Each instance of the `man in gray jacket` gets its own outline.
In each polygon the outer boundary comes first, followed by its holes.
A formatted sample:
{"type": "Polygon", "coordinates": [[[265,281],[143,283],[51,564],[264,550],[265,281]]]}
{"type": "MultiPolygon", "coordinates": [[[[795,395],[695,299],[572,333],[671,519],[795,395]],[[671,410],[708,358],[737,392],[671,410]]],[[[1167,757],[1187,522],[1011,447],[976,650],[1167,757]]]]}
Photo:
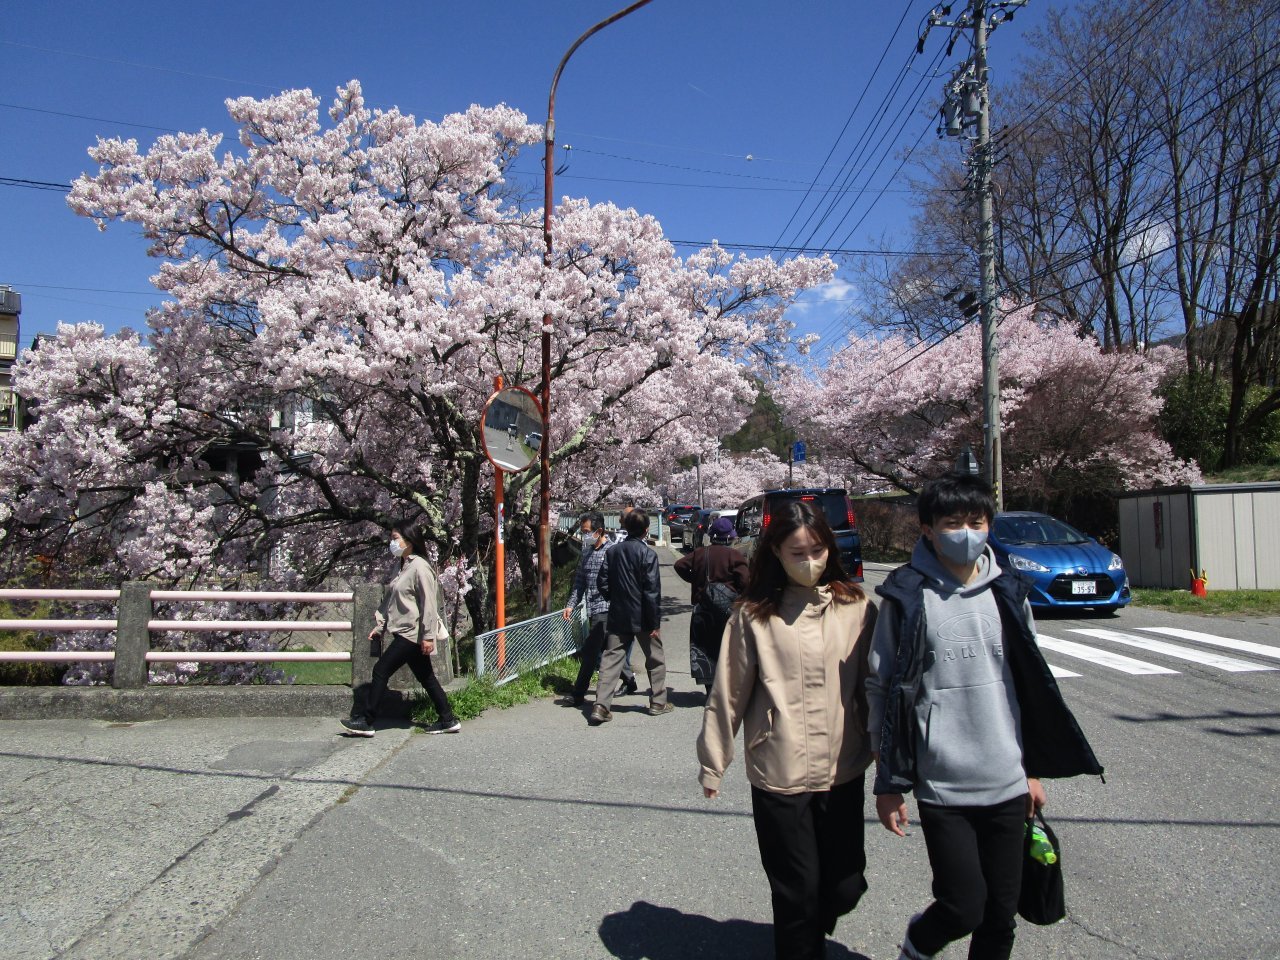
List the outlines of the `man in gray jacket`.
{"type": "Polygon", "coordinates": [[[918,502],[922,535],[908,564],[894,571],[877,592],[885,599],[871,648],[867,685],[868,727],[878,767],[875,786],[877,813],[884,827],[900,837],[909,817],[903,793],[914,789],[933,875],[934,902],[909,924],[899,960],[929,960],[949,943],[972,934],[969,960],[1007,960],[1012,951],[1021,872],[1024,821],[1047,801],[1039,776],[1069,776],[1102,770],[1064,701],[1038,649],[1024,581],[999,567],[985,539],[996,509],[989,485],[975,476],[953,474],[928,483],[918,502]]]}
{"type": "Polygon", "coordinates": [[[623,524],[628,536],[624,542],[611,548],[604,557],[597,579],[598,592],[608,600],[607,645],[602,658],[595,701],[589,720],[595,726],[611,720],[611,704],[622,669],[628,645],[634,641],[639,643],[644,654],[651,687],[649,713],[655,717],[672,711],[665,683],[665,659],[660,632],[660,574],[657,554],[644,542],[650,525],[646,511],[637,508],[624,515],[623,524]]]}

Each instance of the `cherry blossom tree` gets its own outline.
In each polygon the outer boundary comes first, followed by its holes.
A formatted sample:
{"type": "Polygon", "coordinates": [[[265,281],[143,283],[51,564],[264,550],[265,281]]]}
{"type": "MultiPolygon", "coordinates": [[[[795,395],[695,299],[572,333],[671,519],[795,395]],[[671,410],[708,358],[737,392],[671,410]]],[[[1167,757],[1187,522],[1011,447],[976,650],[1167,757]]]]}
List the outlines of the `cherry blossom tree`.
{"type": "MultiPolygon", "coordinates": [[[[1005,493],[1043,506],[1068,493],[1102,492],[1201,480],[1197,466],[1176,459],[1154,428],[1161,402],[1154,392],[1161,377],[1179,361],[1174,350],[1157,347],[1145,353],[1103,352],[1096,341],[1025,307],[1003,310],[999,328],[1005,493]]],[[[848,459],[861,471],[908,492],[952,465],[965,444],[982,450],[980,330],[975,324],[943,339],[925,343],[896,336],[855,340],[834,354],[826,367],[816,370],[788,369],[775,393],[791,428],[812,438],[810,447],[848,459]]]]}
{"type": "MultiPolygon", "coordinates": [[[[829,260],[736,258],[714,245],[681,261],[654,218],[607,204],[565,199],[554,212],[555,261],[542,264],[541,215],[509,190],[503,175],[521,147],[541,140],[541,130],[511,107],[473,108],[435,123],[365,106],[358,82],[340,88],[325,121],[310,90],[226,102],[240,139],[231,149],[207,130],[162,137],[144,152],[135,141],[101,140],[89,153],[100,169],[75,181],[69,205],[104,228],[121,222],[137,224],[160,263],[153,280],[169,299],[146,319],[147,332],[108,336],[92,325],[69,327],[18,362],[15,381],[39,414],[29,431],[0,439],[0,505],[9,511],[3,548],[14,563],[38,553],[61,561],[64,579],[146,577],[177,583],[252,577],[288,586],[384,575],[386,527],[405,514],[422,518],[437,562],[477,626],[487,625],[492,471],[483,458],[476,423],[495,376],[538,390],[543,313],[552,324],[552,473],[556,500],[593,502],[738,428],[755,395],[747,373],[775,363],[791,329],[782,314],[798,292],[831,276],[829,260]]],[[[530,565],[536,473],[508,474],[509,543],[530,565]]]]}

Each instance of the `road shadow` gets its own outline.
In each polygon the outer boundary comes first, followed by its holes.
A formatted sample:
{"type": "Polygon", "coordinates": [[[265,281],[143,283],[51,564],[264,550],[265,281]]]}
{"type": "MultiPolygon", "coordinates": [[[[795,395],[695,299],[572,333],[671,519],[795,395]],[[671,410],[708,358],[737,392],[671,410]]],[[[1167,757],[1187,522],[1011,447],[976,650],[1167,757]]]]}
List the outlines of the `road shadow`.
{"type": "MultiPolygon", "coordinates": [[[[600,924],[599,937],[610,955],[621,960],[693,960],[729,958],[736,960],[770,960],[774,957],[773,928],[771,924],[736,919],[723,921],[638,900],[626,911],[607,915],[600,924]]],[[[825,960],[870,960],[865,955],[851,951],[844,945],[828,940],[825,960]]]]}
{"type": "Polygon", "coordinates": [[[1033,613],[1036,621],[1073,620],[1114,620],[1119,618],[1121,608],[1107,609],[1092,607],[1035,607],[1033,613]]]}
{"type": "Polygon", "coordinates": [[[704,708],[706,701],[706,695],[702,689],[687,691],[668,690],[668,699],[676,708],[704,708]]]}
{"type": "Polygon", "coordinates": [[[1227,709],[1207,713],[1179,714],[1168,711],[1153,712],[1145,716],[1118,714],[1113,714],[1113,718],[1122,722],[1137,724],[1160,723],[1200,723],[1204,721],[1242,721],[1244,725],[1238,729],[1220,726],[1205,726],[1201,728],[1204,732],[1225,736],[1242,738],[1266,736],[1280,736],[1280,726],[1267,722],[1280,720],[1280,711],[1251,712],[1227,709]]]}
{"type": "Polygon", "coordinates": [[[663,620],[682,614],[691,613],[692,607],[690,601],[667,594],[663,594],[660,601],[660,615],[663,620]]]}

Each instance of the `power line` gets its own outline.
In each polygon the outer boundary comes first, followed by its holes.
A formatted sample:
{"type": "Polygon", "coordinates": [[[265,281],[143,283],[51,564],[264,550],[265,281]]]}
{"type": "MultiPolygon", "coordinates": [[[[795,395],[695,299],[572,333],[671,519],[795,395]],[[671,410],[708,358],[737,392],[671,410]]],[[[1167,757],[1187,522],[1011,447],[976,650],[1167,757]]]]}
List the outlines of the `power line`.
{"type": "MultiPolygon", "coordinates": [[[[799,180],[693,167],[591,150],[565,144],[562,149],[568,152],[583,153],[607,158],[689,172],[709,174],[716,176],[732,177],[758,180],[802,186],[806,186],[806,181],[799,180]]],[[[821,184],[823,190],[835,188],[836,184],[821,184]]],[[[739,159],[751,162],[756,158],[749,157],[739,159]]],[[[810,183],[808,188],[812,188],[815,184],[810,183]]]]}
{"type": "Polygon", "coordinates": [[[0,176],[0,185],[26,188],[31,189],[69,193],[71,189],[71,184],[0,176]]]}
{"type": "MultiPolygon", "coordinates": [[[[870,161],[868,154],[873,136],[880,133],[876,148],[884,143],[888,135],[888,129],[881,131],[881,126],[904,84],[910,57],[899,72],[863,133],[850,149],[841,165],[844,173],[840,182],[844,194],[829,197],[824,210],[821,204],[815,206],[797,232],[797,238],[812,224],[807,235],[800,243],[804,245],[811,244],[818,232],[833,213],[842,197],[852,191],[854,182],[870,161]]],[[[915,100],[910,107],[899,108],[898,115],[909,119],[924,99],[927,80],[922,79],[917,82],[915,89],[906,96],[909,101],[915,95],[915,100]]],[[[940,57],[936,57],[933,66],[940,61],[940,57]]]]}
{"type": "MultiPolygon", "coordinates": [[[[889,371],[885,376],[890,376],[912,363],[951,337],[967,327],[973,321],[966,321],[945,333],[940,338],[889,371]]],[[[1167,245],[1132,258],[1114,269],[1120,269],[1144,262],[1173,249],[1176,244],[1172,242],[1167,245]]],[[[1088,277],[1074,284],[1056,291],[1054,293],[1068,293],[1102,279],[1107,275],[1116,272],[1112,268],[1098,275],[1088,277]]],[[[1260,213],[1265,209],[1264,205],[1254,210],[1238,214],[1224,222],[1227,224],[1233,224],[1260,213]]],[[[1221,229],[1225,224],[1215,224],[1185,239],[1201,239],[1221,229]]],[[[1215,197],[1205,197],[1194,206],[1200,206],[1213,201],[1215,197]]],[[[918,343],[897,355],[900,357],[920,347],[918,343]]],[[[1043,302],[1045,298],[1039,298],[1022,305],[1037,305],[1043,302]]],[[[1006,286],[996,296],[1005,295],[1011,292],[1010,287],[1006,286]]],[[[1124,241],[1134,239],[1137,234],[1124,236],[1124,241]]],[[[1280,146],[1279,138],[1270,146],[1280,146]]],[[[1087,259],[1087,254],[1081,254],[1082,259],[1087,259]]]]}
{"type": "MultiPolygon", "coordinates": [[[[1208,107],[1187,126],[1193,127],[1236,98],[1252,89],[1252,84],[1241,87],[1208,107]]],[[[1280,42],[1277,42],[1236,70],[1228,79],[1232,79],[1262,60],[1280,46],[1280,42]]],[[[1225,41],[1220,49],[1216,50],[1199,65],[1202,66],[1221,54],[1222,49],[1229,48],[1236,40],[1252,31],[1259,21],[1255,21],[1239,34],[1225,41]]],[[[1226,88],[1225,80],[1219,82],[1183,107],[1191,107],[1215,93],[1222,94],[1226,88]]],[[[1148,157],[1162,149],[1162,144],[1156,143],[1134,158],[1127,158],[1125,162],[1126,166],[1145,162],[1148,157]]],[[[1148,220],[1163,207],[1172,208],[1172,201],[1159,206],[1153,207],[1143,215],[1148,220]]],[[[1083,177],[1079,177],[1067,184],[1067,190],[1083,184],[1083,177]]],[[[1052,268],[1048,267],[1036,274],[1032,274],[1030,279],[1037,279],[1049,273],[1052,268]]],[[[1063,268],[1075,265],[1081,260],[1070,260],[1063,268]]],[[[1117,49],[1111,53],[1126,55],[1126,51],[1117,49]]],[[[1277,70],[1279,66],[1267,71],[1264,78],[1277,70]]],[[[1139,29],[1145,27],[1149,20],[1141,22],[1139,29]]],[[[1087,66],[1092,65],[1095,58],[1091,58],[1087,66]]],[[[942,278],[937,278],[937,282],[942,282],[942,278]]],[[[1136,39],[1136,32],[1131,39],[1136,39]]],[[[1126,241],[1133,237],[1125,237],[1126,241]]]]}
{"type": "MultiPolygon", "coordinates": [[[[898,257],[931,256],[942,257],[955,255],[955,251],[883,250],[811,247],[780,247],[773,245],[750,243],[736,243],[720,240],[715,240],[720,246],[729,249],[759,251],[774,251],[807,255],[817,255],[826,254],[848,256],[889,256],[898,257]]],[[[711,246],[713,241],[692,241],[669,239],[672,245],[705,248],[711,246]]]]}
{"type": "Polygon", "coordinates": [[[141,62],[104,57],[72,51],[46,47],[9,40],[0,40],[0,44],[42,52],[112,64],[152,70],[188,77],[252,86],[277,91],[284,89],[277,85],[265,84],[234,78],[203,74],[141,62]]]}
{"type": "MultiPolygon", "coordinates": [[[[816,183],[848,129],[871,84],[884,62],[885,58],[895,43],[900,30],[909,10],[909,4],[904,4],[903,13],[893,33],[868,77],[863,89],[857,98],[844,124],[815,175],[811,189],[816,183]]],[[[780,244],[809,196],[808,191],[799,203],[777,238],[776,244],[780,244]]]]}
{"type": "Polygon", "coordinates": [[[118,126],[124,126],[170,133],[179,133],[176,129],[139,123],[79,114],[7,103],[0,103],[0,107],[22,111],[110,124],[118,126]]]}
{"type": "MultiPolygon", "coordinates": [[[[910,107],[899,110],[899,121],[896,130],[892,129],[892,124],[884,129],[874,147],[867,147],[882,117],[887,116],[889,104],[885,103],[885,108],[869,130],[857,157],[851,155],[845,181],[851,191],[854,183],[872,161],[872,154],[867,151],[879,151],[872,168],[867,174],[864,187],[850,203],[849,207],[830,229],[825,242],[830,243],[838,231],[853,212],[853,206],[870,187],[871,182],[891,153],[892,147],[919,109],[927,95],[929,77],[923,75],[917,82],[915,89],[908,95],[908,99],[915,98],[910,107]]],[[[838,198],[832,198],[804,242],[810,243],[822,227],[835,212],[838,198]]],[[[934,67],[941,62],[940,54],[934,61],[934,67]]]]}

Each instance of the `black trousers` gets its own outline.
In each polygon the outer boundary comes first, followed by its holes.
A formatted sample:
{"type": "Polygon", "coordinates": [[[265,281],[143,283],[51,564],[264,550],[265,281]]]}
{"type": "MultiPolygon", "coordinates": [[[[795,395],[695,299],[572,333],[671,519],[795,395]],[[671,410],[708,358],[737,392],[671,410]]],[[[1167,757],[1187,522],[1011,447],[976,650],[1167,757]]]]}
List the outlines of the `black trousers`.
{"type": "Polygon", "coordinates": [[[1026,795],[993,806],[949,807],[922,802],[918,805],[933,877],[933,893],[935,900],[909,928],[908,935],[914,948],[926,955],[938,954],[946,945],[972,933],[968,960],[1009,960],[1015,937],[1015,917],[1021,881],[1026,795]]]}
{"type": "Polygon", "coordinates": [[[825,955],[825,937],[833,931],[839,917],[853,910],[866,890],[863,805],[864,801],[864,777],[860,777],[826,791],[786,795],[752,787],[752,809],[762,861],[771,888],[774,919],[775,956],[780,960],[821,960],[825,955]]]}
{"type": "Polygon", "coordinates": [[[406,664],[430,698],[441,720],[453,721],[455,717],[446,695],[435,673],[430,658],[422,652],[420,645],[395,635],[385,648],[372,669],[372,681],[361,703],[357,696],[353,715],[360,716],[371,723],[376,719],[378,707],[387,690],[391,676],[399,669],[406,664]]]}
{"type": "Polygon", "coordinates": [[[583,697],[587,692],[592,674],[598,669],[607,634],[607,613],[590,616],[588,634],[583,646],[579,651],[580,665],[579,671],[574,683],[572,692],[574,697],[583,697]]]}

